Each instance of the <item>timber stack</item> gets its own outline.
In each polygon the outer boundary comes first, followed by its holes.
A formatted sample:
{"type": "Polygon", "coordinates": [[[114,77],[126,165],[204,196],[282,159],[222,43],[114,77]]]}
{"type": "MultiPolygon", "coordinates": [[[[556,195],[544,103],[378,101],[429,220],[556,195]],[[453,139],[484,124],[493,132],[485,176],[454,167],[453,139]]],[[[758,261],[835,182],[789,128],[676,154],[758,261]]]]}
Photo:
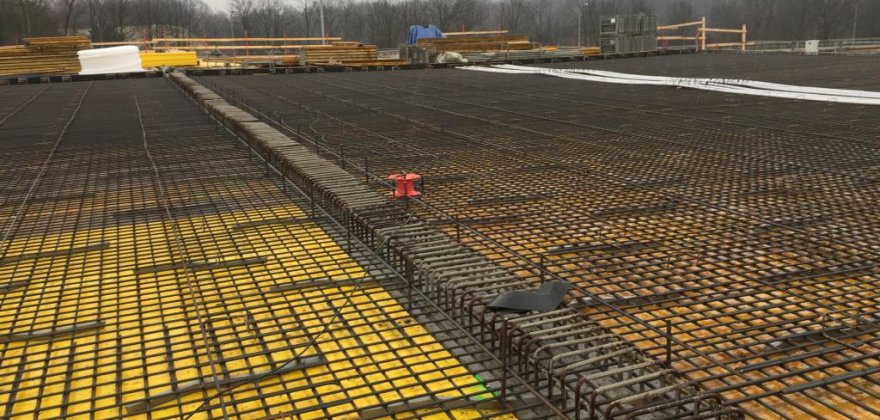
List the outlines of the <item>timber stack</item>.
{"type": "Polygon", "coordinates": [[[275,66],[294,66],[299,64],[299,55],[251,55],[249,56],[224,56],[203,58],[202,61],[206,63],[227,65],[232,64],[256,66],[264,65],[271,62],[275,66]]]}
{"type": "Polygon", "coordinates": [[[494,51],[527,50],[539,47],[539,45],[530,41],[528,35],[494,34],[496,35],[460,36],[448,36],[445,38],[421,39],[417,40],[417,45],[428,48],[435,53],[446,52],[481,52],[494,51]]]}
{"type": "Polygon", "coordinates": [[[24,45],[0,47],[0,76],[48,74],[76,74],[81,70],[77,54],[78,51],[92,48],[89,38],[80,36],[61,37],[24,38],[24,45]]]}
{"type": "Polygon", "coordinates": [[[598,56],[602,54],[601,49],[600,47],[582,47],[579,49],[580,55],[585,56],[598,56]]]}
{"type": "Polygon", "coordinates": [[[352,41],[335,41],[328,45],[310,45],[302,46],[299,51],[299,61],[301,65],[326,64],[343,64],[349,62],[365,62],[376,61],[378,58],[378,48],[374,45],[366,45],[352,41]]]}

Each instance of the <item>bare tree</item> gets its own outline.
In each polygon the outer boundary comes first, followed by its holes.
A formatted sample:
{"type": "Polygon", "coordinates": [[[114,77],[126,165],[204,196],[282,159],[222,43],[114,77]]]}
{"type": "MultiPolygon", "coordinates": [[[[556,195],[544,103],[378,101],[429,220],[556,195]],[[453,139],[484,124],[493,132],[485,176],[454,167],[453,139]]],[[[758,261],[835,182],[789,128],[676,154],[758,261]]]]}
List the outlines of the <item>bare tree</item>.
{"type": "Polygon", "coordinates": [[[71,27],[71,22],[76,18],[75,14],[78,13],[78,0],[58,0],[58,5],[62,10],[63,16],[63,35],[69,35],[71,27]]]}
{"type": "Polygon", "coordinates": [[[119,41],[123,39],[123,29],[128,23],[125,18],[127,9],[127,2],[124,0],[86,0],[89,30],[93,41],[119,41]]]}
{"type": "Polygon", "coordinates": [[[644,0],[626,0],[624,4],[624,13],[643,13],[648,14],[652,13],[653,9],[649,2],[647,2],[644,0]]]}
{"type": "Polygon", "coordinates": [[[670,23],[682,23],[694,21],[697,17],[694,11],[693,5],[689,1],[683,0],[678,0],[673,3],[669,9],[669,14],[668,18],[670,23]]]}
{"type": "Polygon", "coordinates": [[[533,13],[531,6],[526,0],[506,0],[500,4],[500,26],[507,28],[515,32],[524,32],[528,31],[527,20],[529,16],[533,13]]]}
{"type": "MultiPolygon", "coordinates": [[[[334,35],[347,39],[357,40],[363,36],[365,19],[362,18],[367,14],[365,10],[366,5],[362,6],[357,2],[349,0],[336,0],[333,5],[333,11],[334,35]]],[[[395,17],[391,21],[393,26],[397,27],[401,23],[395,17]]]]}
{"type": "Polygon", "coordinates": [[[252,22],[255,11],[254,2],[253,0],[231,0],[229,8],[229,12],[233,20],[233,21],[237,20],[243,31],[248,32],[252,30],[252,22]]]}
{"type": "Polygon", "coordinates": [[[281,0],[258,0],[254,13],[259,30],[256,35],[271,37],[279,37],[283,32],[281,26],[284,9],[283,4],[281,0]]]}
{"type": "Polygon", "coordinates": [[[38,35],[42,32],[42,27],[49,19],[49,12],[46,0],[15,0],[13,10],[13,14],[18,24],[19,34],[22,38],[38,35]]]}
{"type": "Polygon", "coordinates": [[[486,13],[487,3],[481,0],[456,0],[454,4],[454,15],[456,18],[452,23],[457,26],[472,29],[476,27],[484,21],[486,17],[486,13]]]}
{"type": "Polygon", "coordinates": [[[367,12],[368,32],[369,37],[372,41],[382,45],[392,45],[400,41],[400,28],[405,25],[401,18],[401,10],[397,7],[386,0],[369,3],[367,12]]]}
{"type": "Polygon", "coordinates": [[[434,23],[442,30],[450,30],[451,25],[454,18],[453,13],[453,7],[455,0],[427,0],[425,4],[429,19],[434,23]]]}
{"type": "Polygon", "coordinates": [[[531,7],[534,11],[533,15],[534,23],[533,33],[537,41],[545,43],[551,38],[551,20],[552,6],[550,0],[532,0],[531,7]]]}
{"type": "Polygon", "coordinates": [[[851,7],[855,2],[840,0],[808,0],[810,4],[818,17],[818,31],[817,35],[819,39],[828,39],[834,37],[839,36],[843,33],[844,27],[849,27],[844,22],[844,18],[851,16],[851,7]]]}
{"type": "Polygon", "coordinates": [[[485,17],[485,3],[481,0],[428,0],[423,4],[426,6],[427,16],[431,23],[436,24],[441,30],[452,31],[456,31],[463,27],[466,28],[471,28],[481,22],[485,17]]]}
{"type": "Polygon", "coordinates": [[[738,26],[742,24],[742,20],[740,16],[740,3],[735,0],[718,0],[713,2],[709,15],[713,27],[729,28],[738,26]]]}
{"type": "MultiPolygon", "coordinates": [[[[857,29],[857,35],[863,37],[880,36],[880,0],[588,0],[589,6],[583,6],[584,0],[320,0],[323,4],[327,30],[336,36],[390,47],[404,41],[408,26],[415,24],[434,24],[446,31],[492,29],[501,26],[513,33],[523,33],[544,44],[572,44],[576,42],[578,15],[582,13],[582,35],[589,45],[598,42],[600,17],[619,14],[656,11],[660,23],[679,23],[706,16],[713,27],[737,28],[744,23],[749,25],[749,39],[790,40],[848,37],[857,29]]],[[[78,28],[88,28],[94,41],[108,41],[157,36],[199,34],[214,36],[230,36],[246,31],[253,36],[319,36],[318,0],[231,0],[226,12],[214,12],[201,0],[0,0],[0,43],[20,42],[23,37],[75,33],[78,28]]]]}
{"type": "Polygon", "coordinates": [[[319,29],[314,30],[319,27],[319,5],[313,1],[307,1],[303,6],[301,13],[303,25],[301,34],[307,37],[311,37],[317,32],[316,36],[321,36],[319,29]]]}
{"type": "Polygon", "coordinates": [[[861,37],[876,36],[880,35],[880,0],[861,0],[859,7],[857,36],[861,37]]]}
{"type": "MultiPolygon", "coordinates": [[[[110,19],[112,23],[111,32],[113,41],[119,41],[128,39],[127,27],[129,16],[129,8],[130,4],[129,0],[105,0],[105,4],[109,5],[110,19]]],[[[143,38],[147,38],[147,33],[143,32],[143,38]]]]}

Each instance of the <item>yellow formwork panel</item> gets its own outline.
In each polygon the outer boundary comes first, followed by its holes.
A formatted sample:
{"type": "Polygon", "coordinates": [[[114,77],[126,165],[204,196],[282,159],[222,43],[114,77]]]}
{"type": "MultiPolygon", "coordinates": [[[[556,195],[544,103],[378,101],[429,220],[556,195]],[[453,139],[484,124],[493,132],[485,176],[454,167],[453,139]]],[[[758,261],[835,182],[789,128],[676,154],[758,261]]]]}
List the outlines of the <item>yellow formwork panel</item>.
{"type": "Polygon", "coordinates": [[[140,58],[142,63],[142,67],[146,68],[167,66],[168,67],[194,67],[198,65],[198,60],[195,52],[189,51],[180,51],[178,52],[140,52],[140,58]]]}
{"type": "MultiPolygon", "coordinates": [[[[18,279],[27,272],[32,283],[0,295],[0,334],[25,332],[102,320],[104,327],[48,340],[0,342],[0,407],[7,407],[13,418],[148,418],[147,413],[128,415],[124,407],[201,377],[210,380],[213,370],[234,375],[258,373],[294,357],[323,356],[324,364],[247,384],[222,397],[223,406],[215,408],[211,415],[256,419],[270,413],[294,412],[292,418],[357,418],[356,412],[377,403],[395,402],[419,396],[487,398],[484,386],[382,288],[346,286],[271,293],[267,288],[307,279],[358,280],[366,275],[363,268],[315,223],[271,223],[275,220],[306,217],[302,210],[293,204],[262,209],[222,213],[167,222],[128,224],[50,236],[38,241],[26,238],[12,242],[8,255],[64,250],[107,241],[107,247],[63,256],[36,258],[0,265],[0,285],[18,279]],[[171,265],[184,259],[191,261],[226,261],[262,257],[266,263],[187,271],[171,265]],[[265,221],[257,226],[237,228],[240,223],[265,221]]],[[[180,418],[200,406],[205,396],[217,393],[212,387],[207,393],[193,392],[151,410],[149,419],[180,418]]],[[[462,409],[428,418],[474,418],[492,413],[462,409]]],[[[208,418],[208,412],[199,412],[194,419],[208,418]]]]}

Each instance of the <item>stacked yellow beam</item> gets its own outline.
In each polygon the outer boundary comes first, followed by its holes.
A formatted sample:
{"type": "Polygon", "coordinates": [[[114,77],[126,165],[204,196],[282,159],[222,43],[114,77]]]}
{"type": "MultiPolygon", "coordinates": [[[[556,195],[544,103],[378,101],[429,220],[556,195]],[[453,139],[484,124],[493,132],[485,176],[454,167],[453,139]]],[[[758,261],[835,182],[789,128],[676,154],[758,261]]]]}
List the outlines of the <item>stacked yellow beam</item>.
{"type": "Polygon", "coordinates": [[[198,60],[195,52],[191,51],[180,51],[176,52],[140,52],[142,67],[146,69],[156,67],[194,67],[198,65],[198,60]]]}

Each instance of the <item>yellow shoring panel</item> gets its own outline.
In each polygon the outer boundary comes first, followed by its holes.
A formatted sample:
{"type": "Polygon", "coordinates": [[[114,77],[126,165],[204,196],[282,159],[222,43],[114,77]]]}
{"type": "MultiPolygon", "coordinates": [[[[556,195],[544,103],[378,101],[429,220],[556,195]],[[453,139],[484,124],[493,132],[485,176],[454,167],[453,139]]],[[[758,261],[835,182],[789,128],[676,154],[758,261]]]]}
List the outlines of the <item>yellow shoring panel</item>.
{"type": "MultiPolygon", "coordinates": [[[[250,418],[290,411],[325,404],[328,411],[305,409],[296,418],[322,418],[359,410],[380,402],[393,402],[430,394],[440,397],[487,396],[482,385],[381,287],[369,286],[351,294],[352,302],[346,306],[346,296],[355,286],[266,293],[269,287],[306,279],[360,280],[366,273],[321,228],[310,222],[297,224],[273,223],[242,229],[230,229],[238,223],[306,216],[297,206],[289,205],[263,209],[225,213],[177,220],[189,261],[232,260],[257,256],[267,258],[266,263],[189,272],[193,290],[203,303],[201,314],[211,333],[215,370],[236,375],[259,373],[269,369],[266,349],[276,363],[288,361],[296,353],[303,357],[323,355],[328,363],[243,386],[222,398],[231,417],[250,418]],[[341,317],[308,351],[290,348],[310,342],[340,310],[341,317]],[[354,401],[338,404],[332,403],[349,397],[354,401]]],[[[78,253],[67,257],[40,258],[0,265],[0,285],[28,274],[31,284],[0,295],[0,334],[44,329],[101,320],[107,323],[102,328],[45,340],[16,341],[0,345],[0,409],[10,407],[14,418],[113,418],[126,414],[123,406],[172,390],[172,374],[177,384],[212,375],[184,270],[167,267],[136,273],[134,269],[180,262],[171,223],[157,222],[121,225],[42,238],[24,238],[12,244],[8,255],[66,249],[107,240],[108,249],[78,253]],[[15,401],[9,401],[12,388],[16,386],[15,401]]],[[[204,396],[200,390],[151,410],[152,419],[177,418],[199,407],[204,396]]],[[[490,413],[457,409],[450,414],[456,418],[470,418],[490,413]]],[[[128,418],[147,418],[146,414],[135,414],[128,418]]],[[[206,411],[192,418],[207,418],[206,411]]],[[[219,407],[211,414],[223,416],[219,407]]],[[[445,413],[430,418],[449,418],[445,413]]]]}
{"type": "Polygon", "coordinates": [[[194,67],[198,65],[198,60],[195,51],[177,51],[175,52],[141,52],[140,57],[143,68],[147,68],[167,66],[172,67],[194,67]]]}

